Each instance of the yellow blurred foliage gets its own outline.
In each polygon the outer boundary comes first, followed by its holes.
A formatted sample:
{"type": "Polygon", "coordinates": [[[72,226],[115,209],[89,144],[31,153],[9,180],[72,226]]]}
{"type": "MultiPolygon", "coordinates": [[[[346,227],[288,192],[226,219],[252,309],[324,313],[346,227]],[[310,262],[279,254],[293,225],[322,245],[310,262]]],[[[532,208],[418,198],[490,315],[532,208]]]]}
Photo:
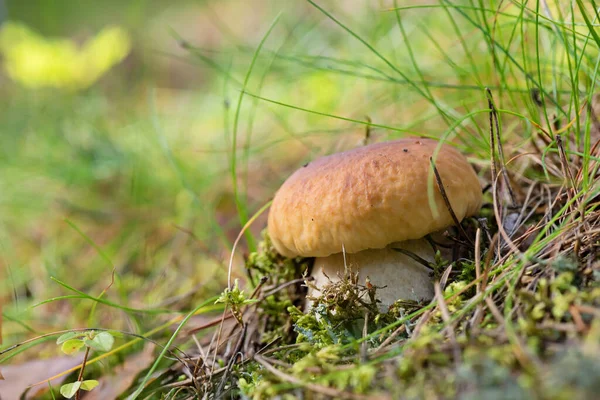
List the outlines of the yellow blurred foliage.
{"type": "Polygon", "coordinates": [[[0,52],[4,57],[4,66],[7,73],[12,79],[30,88],[53,87],[74,90],[88,88],[113,66],[123,60],[131,50],[131,41],[127,32],[118,27],[109,27],[105,28],[78,48],[75,42],[69,39],[46,38],[33,31],[23,24],[15,22],[6,22],[0,28],[0,52]]]}

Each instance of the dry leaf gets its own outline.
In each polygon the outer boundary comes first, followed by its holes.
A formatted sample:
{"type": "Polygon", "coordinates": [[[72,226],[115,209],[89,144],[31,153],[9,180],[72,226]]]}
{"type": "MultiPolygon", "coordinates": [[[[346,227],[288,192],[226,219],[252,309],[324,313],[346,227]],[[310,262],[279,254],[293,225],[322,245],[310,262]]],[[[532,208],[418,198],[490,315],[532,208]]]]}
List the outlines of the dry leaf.
{"type": "MultiPolygon", "coordinates": [[[[81,363],[83,359],[83,353],[76,356],[65,356],[41,360],[37,360],[15,365],[9,365],[3,366],[3,371],[4,379],[0,381],[0,399],[5,400],[19,399],[31,384],[41,381],[73,367],[81,363]]],[[[31,389],[24,398],[29,399],[34,398],[37,393],[48,390],[48,385],[41,385],[31,389]]],[[[59,385],[64,379],[64,377],[52,381],[52,385],[59,385]]]]}

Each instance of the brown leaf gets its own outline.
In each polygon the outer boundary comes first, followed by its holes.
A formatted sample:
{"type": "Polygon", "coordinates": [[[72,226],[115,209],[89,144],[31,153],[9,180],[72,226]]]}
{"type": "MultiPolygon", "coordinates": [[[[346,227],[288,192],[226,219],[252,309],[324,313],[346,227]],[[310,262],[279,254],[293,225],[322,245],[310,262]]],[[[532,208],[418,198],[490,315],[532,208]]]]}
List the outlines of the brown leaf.
{"type": "MultiPolygon", "coordinates": [[[[75,356],[64,356],[27,362],[20,364],[3,366],[3,380],[0,380],[0,399],[4,400],[19,399],[22,394],[27,390],[30,385],[48,378],[73,367],[81,363],[83,359],[83,354],[75,356]]],[[[30,399],[34,398],[40,391],[48,391],[48,385],[40,385],[29,390],[25,398],[30,399]]],[[[59,385],[64,379],[64,377],[52,381],[52,385],[59,385]]]]}

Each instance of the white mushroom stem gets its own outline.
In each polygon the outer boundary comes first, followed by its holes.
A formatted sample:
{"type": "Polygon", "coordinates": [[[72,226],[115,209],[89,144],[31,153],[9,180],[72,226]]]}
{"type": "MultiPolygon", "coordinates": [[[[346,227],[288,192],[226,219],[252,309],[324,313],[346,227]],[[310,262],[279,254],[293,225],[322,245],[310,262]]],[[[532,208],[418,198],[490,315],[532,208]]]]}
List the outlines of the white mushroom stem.
{"type": "MultiPolygon", "coordinates": [[[[351,254],[346,254],[346,265],[351,271],[359,273],[359,284],[365,284],[366,277],[369,277],[371,284],[377,286],[376,298],[381,301],[379,307],[381,311],[387,311],[388,307],[398,299],[419,301],[432,299],[434,295],[433,283],[430,275],[431,269],[407,255],[392,249],[400,248],[412,253],[429,262],[434,261],[435,254],[431,245],[426,239],[420,239],[394,243],[383,249],[370,249],[351,254]]],[[[314,283],[317,288],[321,288],[330,283],[338,281],[345,276],[344,254],[338,253],[327,257],[316,258],[313,270],[314,283]]],[[[310,290],[309,295],[315,297],[319,295],[320,291],[310,290]]]]}

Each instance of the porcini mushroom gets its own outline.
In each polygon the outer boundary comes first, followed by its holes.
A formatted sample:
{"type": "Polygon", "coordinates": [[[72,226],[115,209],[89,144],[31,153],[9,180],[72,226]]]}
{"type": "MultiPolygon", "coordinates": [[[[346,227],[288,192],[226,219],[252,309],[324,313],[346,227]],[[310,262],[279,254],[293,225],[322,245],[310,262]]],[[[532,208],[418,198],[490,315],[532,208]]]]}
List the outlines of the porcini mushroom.
{"type": "Polygon", "coordinates": [[[276,250],[284,256],[316,257],[312,275],[318,288],[329,280],[339,280],[345,268],[342,250],[346,251],[346,264],[359,273],[359,280],[363,282],[369,277],[372,284],[382,288],[376,291],[382,310],[397,300],[429,300],[434,294],[429,268],[408,255],[393,249],[401,248],[431,262],[435,255],[433,248],[424,237],[455,224],[432,173],[432,158],[452,209],[458,220],[474,215],[480,208],[482,197],[481,188],[476,174],[464,156],[450,145],[442,144],[437,152],[438,141],[420,138],[407,138],[361,147],[320,158],[299,169],[287,179],[278,191],[272,203],[268,219],[268,232],[276,250]]]}

